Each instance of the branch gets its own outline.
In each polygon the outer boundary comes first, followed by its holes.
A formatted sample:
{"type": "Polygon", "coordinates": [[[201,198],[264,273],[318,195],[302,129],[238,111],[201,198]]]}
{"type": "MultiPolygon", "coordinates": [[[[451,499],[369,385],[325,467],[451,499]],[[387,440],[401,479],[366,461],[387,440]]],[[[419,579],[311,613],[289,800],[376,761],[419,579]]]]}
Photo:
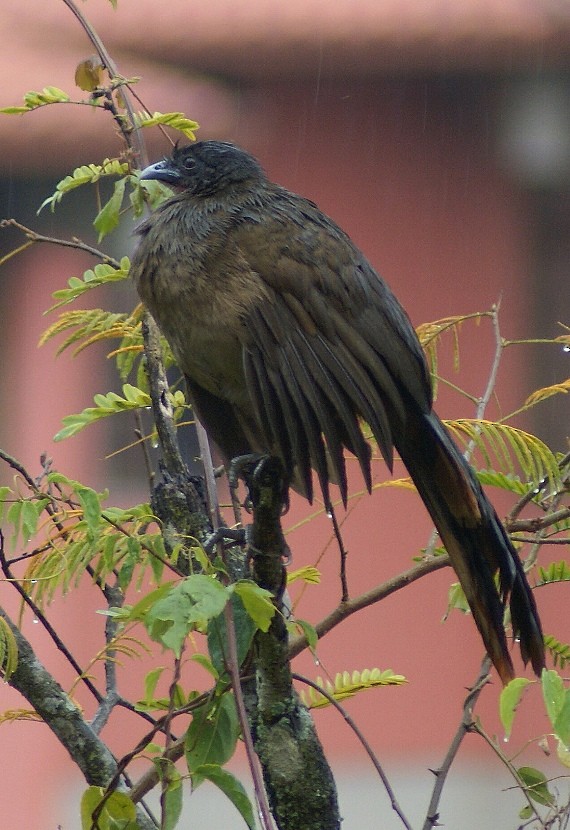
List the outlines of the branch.
{"type": "MultiPolygon", "coordinates": [[[[117,686],[117,677],[115,653],[114,649],[106,649],[104,667],[105,671],[106,691],[105,697],[101,700],[96,714],[92,721],[91,726],[95,733],[99,734],[107,722],[114,708],[120,701],[117,686]]],[[[121,607],[124,602],[124,592],[118,587],[105,586],[104,593],[109,607],[121,607]]],[[[105,627],[105,638],[108,646],[115,638],[119,627],[115,618],[107,615],[105,627]]]]}
{"type": "Polygon", "coordinates": [[[501,750],[495,741],[483,729],[476,719],[471,725],[470,730],[480,735],[495,753],[501,761],[507,768],[515,780],[518,787],[522,792],[530,809],[534,815],[533,821],[538,821],[541,827],[546,828],[547,826],[542,820],[532,799],[529,794],[529,789],[521,778],[513,764],[501,750]]]}
{"type": "MultiPolygon", "coordinates": [[[[0,614],[10,628],[16,641],[18,649],[18,666],[8,679],[8,684],[22,694],[69,753],[72,759],[81,770],[88,784],[105,788],[117,772],[117,763],[107,746],[99,738],[83,718],[79,710],[37,658],[29,642],[11,620],[1,607],[0,614]]],[[[137,822],[141,830],[154,830],[155,826],[141,808],[137,808],[137,822]]]]}
{"type": "Polygon", "coordinates": [[[14,624],[1,607],[0,614],[8,624],[15,638],[18,648],[18,666],[7,682],[25,697],[67,750],[84,775],[88,784],[104,787],[116,772],[116,762],[106,745],[97,737],[93,730],[84,720],[79,710],[37,658],[29,642],[14,624]]]}
{"type": "Polygon", "coordinates": [[[433,770],[436,780],[428,808],[425,821],[422,830],[430,830],[434,827],[439,825],[439,813],[438,809],[444,786],[451,767],[456,757],[464,737],[473,728],[473,709],[483,688],[489,681],[489,674],[491,663],[489,656],[484,657],[479,674],[473,686],[470,690],[464,702],[462,719],[457,730],[446,755],[441,765],[437,770],[433,770]]]}
{"type": "Polygon", "coordinates": [[[86,676],[74,657],[44,614],[28,594],[17,579],[12,573],[4,551],[4,536],[0,529],[0,563],[1,569],[6,578],[19,594],[22,599],[31,610],[35,619],[39,620],[42,625],[46,630],[56,646],[63,654],[79,677],[81,678],[98,703],[101,704],[103,698],[98,690],[89,677],[86,676]]]}
{"type": "MultiPolygon", "coordinates": [[[[119,128],[127,146],[134,151],[138,164],[143,167],[147,165],[148,161],[145,144],[140,134],[140,130],[135,125],[134,112],[127,91],[123,90],[123,99],[129,122],[127,126],[123,117],[119,115],[112,102],[112,98],[107,98],[110,110],[119,128]]],[[[77,19],[94,47],[103,65],[107,70],[112,79],[121,77],[117,66],[97,33],[73,0],[62,0],[77,19]]],[[[125,84],[126,88],[130,90],[129,84],[125,84]]]]}
{"type": "MultiPolygon", "coordinates": [[[[40,234],[16,221],[15,219],[4,219],[0,221],[0,228],[14,227],[23,233],[31,243],[38,242],[52,244],[61,247],[69,247],[89,254],[99,259],[104,263],[110,265],[115,268],[119,269],[120,265],[119,261],[96,248],[83,242],[77,238],[73,238],[70,240],[47,236],[40,234]]],[[[11,252],[0,259],[0,266],[15,254],[20,252],[22,248],[11,252]]]]}
{"type": "Polygon", "coordinates": [[[256,752],[261,764],[271,811],[280,830],[339,830],[340,820],[335,783],[309,713],[299,700],[293,686],[288,650],[287,626],[280,609],[285,583],[283,560],[287,552],[280,521],[286,494],[282,464],[275,458],[264,458],[246,478],[253,510],[253,523],[249,537],[254,581],[273,594],[276,609],[267,632],[257,631],[254,643],[254,660],[256,679],[255,694],[248,698],[248,713],[256,752]]]}
{"type": "MultiPolygon", "coordinates": [[[[376,603],[393,593],[425,576],[450,564],[449,557],[445,555],[423,559],[420,563],[383,583],[367,592],[345,602],[341,602],[331,613],[316,625],[315,629],[319,639],[357,611],[376,603]]],[[[290,643],[288,654],[290,659],[296,656],[308,646],[305,636],[299,636],[290,643]]]]}

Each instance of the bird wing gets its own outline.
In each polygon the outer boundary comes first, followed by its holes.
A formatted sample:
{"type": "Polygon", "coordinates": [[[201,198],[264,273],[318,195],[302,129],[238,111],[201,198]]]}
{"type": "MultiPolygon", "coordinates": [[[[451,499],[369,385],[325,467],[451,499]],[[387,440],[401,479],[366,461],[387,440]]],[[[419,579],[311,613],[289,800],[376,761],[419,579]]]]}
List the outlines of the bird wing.
{"type": "Polygon", "coordinates": [[[361,419],[368,424],[387,464],[392,468],[394,429],[405,423],[408,405],[427,412],[431,405],[431,392],[423,355],[409,319],[392,293],[345,234],[307,201],[288,193],[281,200],[273,201],[270,210],[248,215],[235,227],[230,237],[253,272],[262,276],[268,295],[247,312],[247,344],[244,350],[244,371],[250,395],[262,407],[262,422],[270,445],[276,448],[289,471],[295,470],[307,495],[311,495],[311,468],[315,469],[326,501],[329,481],[338,482],[344,502],[348,496],[343,448],[355,453],[370,488],[370,449],[362,433],[361,419]]]}

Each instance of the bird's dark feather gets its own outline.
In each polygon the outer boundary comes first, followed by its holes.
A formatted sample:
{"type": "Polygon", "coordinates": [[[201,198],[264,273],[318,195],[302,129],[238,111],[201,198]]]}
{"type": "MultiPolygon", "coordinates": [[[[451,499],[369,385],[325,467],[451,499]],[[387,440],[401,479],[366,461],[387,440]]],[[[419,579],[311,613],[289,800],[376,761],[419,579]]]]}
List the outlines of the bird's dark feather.
{"type": "Polygon", "coordinates": [[[504,683],[514,674],[503,627],[503,604],[510,599],[513,630],[520,635],[522,655],[538,674],[544,664],[544,649],[538,613],[519,558],[495,512],[470,469],[432,409],[432,393],[426,361],[412,325],[397,299],[346,234],[311,202],[268,181],[256,160],[232,144],[204,142],[175,150],[172,158],[144,171],[142,177],[172,179],[179,191],[140,226],[140,243],[131,266],[137,290],[162,329],[187,380],[189,393],[196,411],[227,461],[251,451],[279,455],[294,487],[312,500],[312,469],[316,473],[326,505],[330,505],[330,483],[338,483],[344,503],[349,495],[343,449],[356,454],[367,486],[371,488],[370,449],[363,435],[361,421],[366,421],[390,470],[394,447],[399,452],[445,544],[488,651],[504,683]],[[494,575],[498,571],[500,588],[496,590],[494,575]]]}

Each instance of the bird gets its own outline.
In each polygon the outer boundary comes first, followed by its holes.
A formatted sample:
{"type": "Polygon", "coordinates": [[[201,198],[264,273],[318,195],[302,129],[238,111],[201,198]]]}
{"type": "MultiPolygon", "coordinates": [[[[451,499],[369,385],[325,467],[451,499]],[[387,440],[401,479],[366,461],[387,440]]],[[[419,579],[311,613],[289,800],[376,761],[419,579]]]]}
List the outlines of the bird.
{"type": "Polygon", "coordinates": [[[292,487],[312,502],[314,470],[326,508],[331,508],[330,484],[337,484],[345,507],[349,493],[344,451],[355,455],[369,492],[372,486],[370,441],[366,439],[365,424],[391,472],[396,449],[433,521],[461,585],[488,654],[504,685],[515,676],[504,627],[504,609],[509,603],[513,635],[519,640],[522,658],[539,675],[545,662],[543,637],[537,607],[520,560],[505,529],[471,469],[433,408],[431,380],[424,353],[408,316],[394,294],[346,233],[311,201],[271,181],[256,158],[233,143],[209,140],[174,147],[170,155],[143,170],[140,179],[164,182],[174,193],[137,226],[138,242],[130,269],[139,297],[161,329],[185,378],[192,407],[226,463],[247,455],[279,457],[292,487]]]}

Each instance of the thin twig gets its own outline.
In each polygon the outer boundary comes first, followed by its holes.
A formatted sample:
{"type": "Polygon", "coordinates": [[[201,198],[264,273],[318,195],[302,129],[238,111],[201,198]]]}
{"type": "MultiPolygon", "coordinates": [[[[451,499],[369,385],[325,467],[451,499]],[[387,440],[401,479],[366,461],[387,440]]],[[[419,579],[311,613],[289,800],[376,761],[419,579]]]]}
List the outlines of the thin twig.
{"type": "MultiPolygon", "coordinates": [[[[110,110],[119,128],[127,146],[134,151],[138,164],[143,167],[149,164],[145,145],[139,130],[136,126],[136,121],[134,111],[127,91],[131,88],[126,84],[127,90],[123,89],[122,97],[127,114],[128,126],[115,109],[110,110]]],[[[73,0],[62,0],[77,19],[91,42],[112,79],[121,77],[118,68],[100,37],[73,0]]]]}
{"type": "Polygon", "coordinates": [[[272,830],[273,824],[264,784],[253,743],[251,731],[244,701],[239,670],[239,664],[232,603],[227,601],[224,612],[226,625],[228,648],[228,654],[227,667],[231,678],[238,717],[242,730],[242,734],[251,775],[263,825],[266,830],[272,830]]]}
{"type": "Polygon", "coordinates": [[[58,650],[61,651],[72,667],[99,704],[101,704],[103,697],[99,691],[89,678],[85,676],[80,666],[49,621],[38,606],[31,598],[11,571],[10,566],[6,558],[4,548],[4,536],[0,529],[0,560],[1,570],[12,585],[20,595],[35,617],[33,618],[38,620],[48,633],[58,650]]]}
{"type": "Polygon", "coordinates": [[[198,418],[195,418],[196,431],[201,459],[205,477],[207,504],[208,502],[209,517],[214,531],[218,530],[222,524],[222,521],[215,477],[215,473],[209,441],[206,431],[198,418]]]}
{"type": "MultiPolygon", "coordinates": [[[[14,227],[23,233],[29,240],[31,244],[36,242],[52,244],[61,247],[67,247],[82,251],[100,259],[103,263],[108,264],[115,268],[119,269],[121,265],[119,261],[96,248],[83,242],[79,238],[64,239],[43,235],[23,225],[14,219],[4,219],[0,221],[0,228],[14,227]]],[[[15,253],[13,252],[0,259],[0,266],[15,253]]]]}
{"type": "Polygon", "coordinates": [[[484,657],[479,674],[473,686],[470,690],[464,702],[462,718],[460,723],[443,761],[439,768],[433,771],[437,779],[429,803],[423,830],[430,830],[434,827],[439,825],[439,804],[448,774],[455,759],[465,735],[471,730],[473,723],[473,709],[483,688],[489,681],[489,674],[491,663],[489,656],[484,657]]]}
{"type": "Polygon", "coordinates": [[[529,794],[527,786],[521,778],[518,772],[508,757],[503,753],[498,745],[486,732],[476,719],[471,725],[470,731],[474,732],[482,737],[509,771],[517,783],[517,787],[521,790],[526,800],[529,807],[534,814],[536,822],[537,820],[541,827],[545,828],[546,826],[537,810],[535,805],[529,794]]]}
{"type": "MultiPolygon", "coordinates": [[[[113,710],[119,701],[115,653],[114,648],[106,648],[104,663],[106,693],[91,723],[93,729],[98,735],[106,724],[113,710]]],[[[122,607],[124,600],[124,593],[118,586],[105,586],[104,593],[109,607],[122,607]]],[[[118,624],[115,617],[108,615],[106,619],[105,630],[106,643],[108,647],[115,640],[118,629],[118,624]]]]}
{"type": "Polygon", "coordinates": [[[293,678],[313,688],[329,701],[329,703],[341,714],[343,718],[354,733],[368,755],[380,777],[390,799],[392,808],[400,818],[406,830],[412,830],[411,826],[407,820],[396,798],[395,794],[385,773],[380,763],[366,738],[359,728],[347,712],[334,697],[326,689],[302,675],[296,673],[292,673],[293,678]]]}
{"type": "MultiPolygon", "coordinates": [[[[316,633],[320,639],[335,627],[357,611],[372,605],[404,587],[431,573],[449,565],[450,561],[448,555],[444,555],[423,559],[420,563],[366,592],[345,602],[340,604],[328,615],[315,626],[316,633]]],[[[289,658],[292,659],[309,646],[304,635],[292,640],[289,649],[289,658]]]]}
{"type": "Polygon", "coordinates": [[[347,564],[348,552],[345,547],[341,531],[334,508],[331,504],[328,510],[328,514],[333,524],[333,531],[338,545],[340,556],[340,570],[341,592],[341,602],[346,603],[349,599],[349,593],[347,571],[346,566],[347,564]]]}

